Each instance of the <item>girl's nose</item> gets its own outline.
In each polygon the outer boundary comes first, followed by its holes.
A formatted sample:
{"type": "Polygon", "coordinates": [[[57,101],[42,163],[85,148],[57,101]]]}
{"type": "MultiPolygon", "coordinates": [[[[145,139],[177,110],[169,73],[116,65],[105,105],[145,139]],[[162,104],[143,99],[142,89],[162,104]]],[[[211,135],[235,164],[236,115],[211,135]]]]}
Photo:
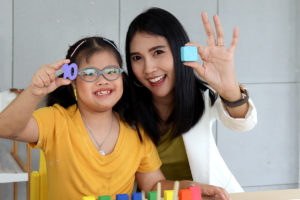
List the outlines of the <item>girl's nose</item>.
{"type": "Polygon", "coordinates": [[[108,84],[109,81],[105,78],[103,74],[101,74],[96,81],[98,85],[101,85],[108,84]]]}

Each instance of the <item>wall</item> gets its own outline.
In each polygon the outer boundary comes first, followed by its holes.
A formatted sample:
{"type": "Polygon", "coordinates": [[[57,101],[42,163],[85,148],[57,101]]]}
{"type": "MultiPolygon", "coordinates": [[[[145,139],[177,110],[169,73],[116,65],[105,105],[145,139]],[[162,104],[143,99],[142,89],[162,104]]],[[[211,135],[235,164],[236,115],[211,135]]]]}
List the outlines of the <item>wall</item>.
{"type": "MultiPolygon", "coordinates": [[[[107,37],[116,41],[124,54],[125,37],[128,25],[135,16],[144,10],[152,6],[156,6],[170,10],[183,24],[192,40],[205,46],[206,40],[201,20],[201,12],[206,11],[211,19],[215,13],[219,14],[225,33],[225,45],[230,45],[233,27],[238,25],[240,35],[239,42],[235,57],[237,79],[248,88],[258,110],[258,126],[248,133],[236,133],[229,130],[219,123],[215,125],[215,135],[218,147],[226,162],[246,191],[271,189],[292,188],[296,187],[299,182],[299,109],[300,29],[300,3],[296,0],[253,0],[249,1],[227,0],[190,0],[182,1],[178,0],[168,1],[143,0],[109,1],[102,0],[94,1],[79,0],[75,2],[70,0],[60,1],[56,0],[46,1],[33,0],[24,2],[19,0],[2,0],[0,4],[0,56],[0,91],[11,87],[24,88],[28,85],[33,74],[42,64],[48,64],[64,57],[68,46],[82,37],[90,35],[99,35],[107,37]]],[[[0,184],[0,199],[12,199],[12,184],[0,184]]],[[[33,168],[38,169],[38,150],[34,150],[33,159],[33,168]]],[[[25,183],[21,183],[19,189],[20,199],[25,199],[25,183]]],[[[1,144],[9,145],[9,141],[1,140],[1,144]]],[[[25,158],[25,153],[21,156],[25,158]]]]}

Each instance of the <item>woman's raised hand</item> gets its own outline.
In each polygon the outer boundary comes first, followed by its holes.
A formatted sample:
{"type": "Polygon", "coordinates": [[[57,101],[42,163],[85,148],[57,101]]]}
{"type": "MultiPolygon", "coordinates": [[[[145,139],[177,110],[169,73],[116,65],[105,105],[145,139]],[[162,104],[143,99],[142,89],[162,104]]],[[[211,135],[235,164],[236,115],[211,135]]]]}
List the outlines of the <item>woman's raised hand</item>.
{"type": "Polygon", "coordinates": [[[218,93],[224,98],[239,94],[239,88],[238,83],[236,77],[234,66],[234,54],[238,41],[238,31],[237,27],[234,28],[232,41],[228,49],[225,48],[224,43],[224,33],[219,19],[217,15],[213,16],[216,32],[216,37],[212,27],[209,21],[206,13],[204,12],[202,15],[202,19],[206,33],[207,37],[207,46],[202,46],[196,43],[190,42],[185,45],[188,46],[197,46],[198,50],[198,53],[202,60],[203,64],[196,62],[185,62],[184,64],[191,67],[195,69],[201,78],[202,78],[218,93]]]}
{"type": "Polygon", "coordinates": [[[63,59],[52,64],[46,65],[41,66],[39,70],[36,72],[32,78],[31,83],[29,87],[30,88],[33,95],[38,96],[43,96],[50,93],[56,89],[57,88],[63,85],[67,85],[71,83],[70,79],[65,79],[56,77],[56,71],[60,69],[65,63],[69,63],[71,61],[67,59],[63,59]]]}

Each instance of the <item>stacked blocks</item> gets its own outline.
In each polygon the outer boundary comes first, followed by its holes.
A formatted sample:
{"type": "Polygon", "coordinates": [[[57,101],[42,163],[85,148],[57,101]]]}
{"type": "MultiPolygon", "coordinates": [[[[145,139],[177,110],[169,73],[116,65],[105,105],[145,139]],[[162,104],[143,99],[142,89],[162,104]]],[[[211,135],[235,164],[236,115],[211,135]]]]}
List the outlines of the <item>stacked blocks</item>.
{"type": "Polygon", "coordinates": [[[183,46],[183,48],[182,46],[180,50],[181,52],[181,60],[182,62],[191,61],[197,61],[198,59],[197,47],[195,46],[183,46]]]}
{"type": "MultiPolygon", "coordinates": [[[[190,187],[187,189],[183,189],[178,191],[179,200],[202,200],[200,188],[199,186],[192,186],[194,187],[190,187]]],[[[174,200],[176,196],[174,196],[176,192],[176,190],[174,193],[174,190],[165,190],[164,193],[164,200],[174,200]]],[[[147,199],[148,200],[157,200],[157,196],[158,192],[156,191],[151,191],[147,193],[147,199]]],[[[143,199],[142,194],[143,193],[132,193],[131,198],[131,200],[147,200],[145,199],[143,199]]],[[[116,200],[129,200],[129,195],[127,194],[117,194],[116,196],[116,200]]],[[[99,195],[98,200],[111,200],[111,197],[108,195],[104,196],[100,196],[99,195]]],[[[87,196],[83,197],[83,200],[96,200],[96,197],[92,196],[87,196]]]]}

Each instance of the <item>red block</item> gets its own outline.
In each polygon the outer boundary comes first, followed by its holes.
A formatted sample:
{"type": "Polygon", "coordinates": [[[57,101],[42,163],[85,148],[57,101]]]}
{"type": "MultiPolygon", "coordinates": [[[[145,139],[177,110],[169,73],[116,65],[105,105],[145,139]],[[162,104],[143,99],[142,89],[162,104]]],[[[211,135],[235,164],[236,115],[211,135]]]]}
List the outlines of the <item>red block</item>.
{"type": "Polygon", "coordinates": [[[192,186],[194,187],[190,187],[187,189],[191,190],[192,194],[192,200],[202,200],[200,188],[199,186],[192,186]]]}
{"type": "Polygon", "coordinates": [[[181,189],[183,190],[179,190],[179,200],[192,200],[192,191],[188,189],[181,189]]]}

